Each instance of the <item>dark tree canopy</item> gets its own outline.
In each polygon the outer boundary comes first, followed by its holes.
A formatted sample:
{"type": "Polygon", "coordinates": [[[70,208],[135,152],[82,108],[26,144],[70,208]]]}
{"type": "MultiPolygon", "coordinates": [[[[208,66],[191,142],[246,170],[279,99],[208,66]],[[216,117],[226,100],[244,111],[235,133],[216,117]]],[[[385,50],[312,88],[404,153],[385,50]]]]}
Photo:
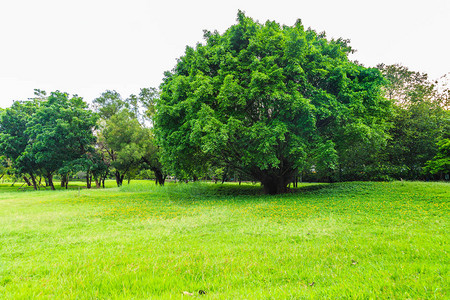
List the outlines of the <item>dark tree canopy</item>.
{"type": "Polygon", "coordinates": [[[352,50],[345,39],[327,40],[324,34],[318,34],[312,29],[305,30],[300,20],[293,26],[283,26],[271,21],[261,24],[239,12],[236,25],[231,26],[224,34],[205,32],[206,45],[199,44],[194,48],[188,47],[172,72],[167,72],[161,88],[162,92],[157,104],[155,127],[163,153],[162,158],[169,169],[176,173],[187,172],[194,176],[208,161],[224,164],[262,183],[266,192],[271,194],[283,192],[299,170],[316,165],[326,169],[335,169],[338,156],[336,142],[348,137],[375,134],[384,135],[384,115],[390,104],[382,96],[383,77],[377,69],[366,68],[350,61],[347,56],[352,50]]]}

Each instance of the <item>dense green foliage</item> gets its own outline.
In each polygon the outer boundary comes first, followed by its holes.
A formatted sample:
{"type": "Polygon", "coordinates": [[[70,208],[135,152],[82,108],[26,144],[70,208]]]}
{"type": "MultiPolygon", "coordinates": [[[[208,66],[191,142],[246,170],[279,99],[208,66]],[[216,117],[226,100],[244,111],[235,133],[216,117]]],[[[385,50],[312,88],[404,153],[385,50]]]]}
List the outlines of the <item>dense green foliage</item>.
{"type": "Polygon", "coordinates": [[[23,101],[25,102],[15,101],[10,108],[6,109],[1,112],[0,121],[0,151],[3,156],[10,161],[12,166],[17,174],[28,174],[32,179],[33,185],[36,189],[36,181],[35,176],[39,168],[39,166],[31,154],[25,152],[27,146],[30,139],[29,135],[26,133],[27,125],[31,118],[38,108],[40,103],[38,99],[33,101],[23,101]]]}
{"type": "Polygon", "coordinates": [[[25,132],[30,138],[24,152],[33,157],[36,163],[40,165],[42,170],[49,181],[49,185],[54,189],[52,177],[56,172],[66,164],[81,159],[87,159],[87,154],[93,150],[92,147],[95,141],[93,130],[96,126],[98,118],[96,114],[89,110],[87,105],[80,97],[74,96],[69,98],[68,94],[59,92],[53,92],[48,98],[32,116],[28,123],[25,132]]]}
{"type": "Polygon", "coordinates": [[[36,174],[45,176],[50,187],[54,189],[52,178],[54,174],[77,161],[86,160],[88,153],[92,151],[92,146],[95,140],[93,131],[97,123],[97,115],[92,112],[82,98],[75,96],[69,98],[69,94],[58,92],[51,93],[48,97],[36,99],[32,101],[16,102],[2,113],[1,117],[0,140],[0,152],[12,161],[17,172],[30,174],[34,188],[37,189],[36,174]]]}
{"type": "Polygon", "coordinates": [[[162,87],[162,93],[158,103],[155,124],[160,143],[164,152],[163,159],[174,172],[184,171],[193,176],[199,171],[199,161],[209,161],[217,165],[227,165],[261,182],[269,193],[283,192],[299,170],[318,165],[325,171],[336,169],[338,155],[356,147],[367,149],[373,148],[373,143],[383,143],[386,113],[390,104],[382,96],[383,77],[377,69],[369,69],[351,62],[347,56],[352,51],[345,40],[329,40],[312,30],[305,30],[299,20],[293,27],[283,26],[269,21],[261,25],[240,12],[238,16],[238,24],[232,26],[223,34],[205,32],[206,45],[198,44],[195,49],[188,47],[172,73],[167,73],[162,87]]]}
{"type": "Polygon", "coordinates": [[[450,174],[450,139],[447,138],[442,140],[437,143],[438,148],[438,152],[432,160],[428,161],[426,167],[426,171],[432,174],[442,174],[440,175],[446,174],[450,174]]]}
{"type": "Polygon", "coordinates": [[[139,96],[133,95],[123,101],[120,94],[115,91],[107,91],[100,97],[93,100],[98,112],[102,118],[101,122],[101,128],[98,134],[98,149],[104,159],[105,163],[111,168],[111,172],[115,175],[116,182],[118,186],[122,185],[125,175],[131,178],[131,174],[142,168],[147,168],[153,171],[158,184],[163,185],[166,177],[162,169],[162,166],[159,160],[159,152],[155,140],[151,126],[154,109],[154,100],[158,95],[157,91],[152,88],[143,88],[139,96]]]}
{"type": "Polygon", "coordinates": [[[398,179],[424,179],[430,176],[423,171],[427,161],[431,160],[437,153],[438,149],[437,142],[450,137],[450,113],[448,109],[449,89],[439,90],[437,83],[429,80],[426,74],[411,71],[404,67],[397,65],[388,66],[380,65],[380,69],[389,81],[386,87],[386,96],[395,101],[394,112],[391,119],[392,126],[389,132],[391,137],[385,149],[384,154],[378,158],[385,168],[377,171],[398,179]]]}
{"type": "Polygon", "coordinates": [[[154,110],[154,99],[159,93],[153,88],[143,88],[138,96],[132,95],[124,101],[116,91],[107,91],[94,101],[96,113],[92,111],[81,97],[75,95],[71,97],[66,93],[56,91],[47,96],[44,91],[35,90],[36,97],[27,101],[17,101],[9,108],[2,110],[0,114],[0,134],[1,176],[8,174],[9,179],[16,181],[21,176],[29,186],[39,189],[43,177],[46,185],[54,189],[53,175],[59,176],[62,187],[68,188],[69,179],[76,174],[81,172],[86,180],[86,184],[89,189],[93,180],[99,188],[111,174],[115,175],[117,183],[120,187],[125,176],[129,179],[143,170],[150,169],[156,177],[157,183],[163,185],[166,176],[159,161],[158,152],[151,127],[154,110]]]}
{"type": "MultiPolygon", "coordinates": [[[[169,184],[158,188],[151,182],[135,182],[120,188],[94,190],[66,191],[28,193],[0,188],[0,299],[56,298],[73,299],[109,298],[146,299],[178,299],[184,297],[183,292],[197,293],[204,290],[208,299],[446,299],[450,297],[450,270],[448,261],[450,214],[450,189],[448,183],[393,182],[389,183],[337,183],[329,185],[301,185],[299,192],[275,196],[262,195],[262,187],[253,185],[207,184],[169,184]]],[[[116,182],[110,181],[106,185],[114,186],[116,182]]]]}

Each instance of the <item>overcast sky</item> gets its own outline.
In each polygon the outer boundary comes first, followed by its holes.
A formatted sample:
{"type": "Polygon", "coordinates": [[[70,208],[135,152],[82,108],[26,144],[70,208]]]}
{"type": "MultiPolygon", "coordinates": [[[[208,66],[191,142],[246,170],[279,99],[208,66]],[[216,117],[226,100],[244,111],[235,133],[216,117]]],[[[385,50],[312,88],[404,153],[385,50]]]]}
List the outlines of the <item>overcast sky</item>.
{"type": "Polygon", "coordinates": [[[158,87],[165,71],[173,68],[177,58],[183,55],[186,45],[194,46],[198,42],[202,42],[203,29],[216,30],[222,33],[235,22],[238,9],[245,11],[247,15],[263,23],[268,19],[287,25],[293,25],[297,19],[301,19],[304,25],[319,31],[326,31],[328,38],[346,38],[351,40],[351,46],[358,51],[350,57],[367,66],[375,66],[379,63],[391,64],[400,63],[415,71],[427,72],[432,78],[437,78],[450,71],[450,0],[444,0],[369,0],[348,0],[244,1],[205,1],[201,0],[179,1],[163,0],[157,1],[140,0],[0,0],[0,107],[9,107],[13,100],[24,100],[33,96],[33,88],[49,91],[59,90],[79,95],[90,101],[107,89],[116,89],[124,98],[144,87],[158,87]]]}

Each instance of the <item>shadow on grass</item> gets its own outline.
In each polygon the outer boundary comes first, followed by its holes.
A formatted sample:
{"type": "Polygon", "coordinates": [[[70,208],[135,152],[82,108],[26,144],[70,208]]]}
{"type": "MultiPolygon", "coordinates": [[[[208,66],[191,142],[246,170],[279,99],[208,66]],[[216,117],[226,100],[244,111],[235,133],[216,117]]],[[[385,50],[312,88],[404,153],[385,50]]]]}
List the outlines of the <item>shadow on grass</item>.
{"type": "Polygon", "coordinates": [[[292,193],[306,193],[319,191],[324,189],[328,189],[330,188],[330,184],[322,183],[308,183],[308,185],[298,187],[298,188],[291,189],[292,193]]]}
{"type": "Polygon", "coordinates": [[[170,194],[176,194],[180,196],[199,197],[219,197],[242,196],[259,196],[264,194],[263,188],[258,184],[242,184],[240,185],[232,183],[223,183],[225,184],[217,183],[218,184],[210,183],[190,183],[186,184],[184,183],[180,183],[168,188],[167,191],[170,194]]]}
{"type": "Polygon", "coordinates": [[[184,197],[193,198],[203,198],[218,197],[222,198],[237,197],[256,197],[265,196],[270,197],[274,196],[298,194],[313,193],[330,187],[330,184],[316,183],[303,183],[297,188],[291,188],[287,193],[275,195],[268,195],[264,193],[264,189],[260,184],[244,183],[240,185],[235,183],[213,184],[215,183],[203,183],[179,183],[170,187],[166,190],[168,194],[179,197],[186,198],[184,197]]]}

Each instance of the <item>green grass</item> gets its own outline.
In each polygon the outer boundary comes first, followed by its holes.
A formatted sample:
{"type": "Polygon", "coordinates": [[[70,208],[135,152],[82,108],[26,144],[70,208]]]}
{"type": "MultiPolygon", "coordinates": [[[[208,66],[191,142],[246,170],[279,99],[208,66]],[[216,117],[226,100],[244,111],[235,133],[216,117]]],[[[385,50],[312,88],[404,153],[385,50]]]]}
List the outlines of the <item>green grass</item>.
{"type": "Polygon", "coordinates": [[[343,183],[327,185],[304,184],[294,193],[273,196],[263,195],[259,185],[207,184],[168,184],[164,187],[157,187],[150,181],[133,181],[130,185],[102,190],[19,191],[5,187],[0,189],[0,299],[60,298],[73,299],[115,298],[150,299],[204,298],[209,299],[376,299],[384,298],[407,299],[450,299],[449,266],[450,183],[401,182],[381,183],[343,183]],[[199,296],[198,290],[206,291],[207,295],[199,296]],[[194,293],[194,297],[182,293],[194,293]]]}

